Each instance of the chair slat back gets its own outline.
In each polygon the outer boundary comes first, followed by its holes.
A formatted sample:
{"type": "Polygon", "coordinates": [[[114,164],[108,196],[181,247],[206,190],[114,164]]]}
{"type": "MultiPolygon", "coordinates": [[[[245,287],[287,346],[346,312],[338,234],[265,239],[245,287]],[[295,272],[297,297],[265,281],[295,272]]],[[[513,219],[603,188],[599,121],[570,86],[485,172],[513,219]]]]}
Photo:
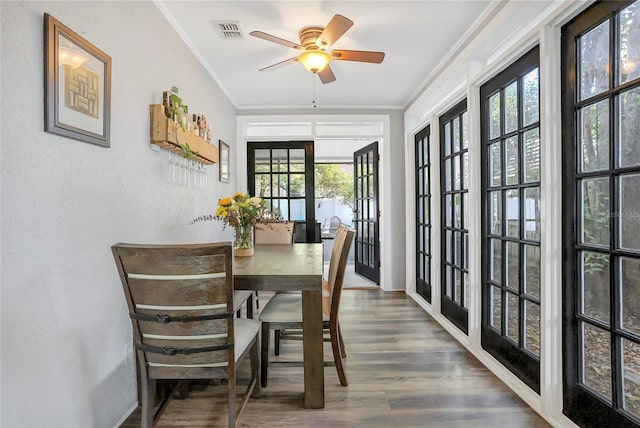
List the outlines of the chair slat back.
{"type": "Polygon", "coordinates": [[[173,369],[177,368],[194,369],[226,367],[234,357],[232,248],[230,243],[217,243],[213,244],[175,245],[160,246],[154,245],[116,244],[111,248],[119,271],[133,326],[135,344],[147,367],[152,367],[157,371],[163,368],[173,369]]]}
{"type": "MultiPolygon", "coordinates": [[[[351,228],[345,225],[341,225],[338,230],[334,239],[334,245],[331,256],[328,275],[328,281],[330,293],[329,314],[324,313],[332,317],[337,316],[339,307],[342,289],[350,247],[354,237],[355,231],[351,228]]],[[[323,308],[327,313],[327,307],[323,308]]]]}

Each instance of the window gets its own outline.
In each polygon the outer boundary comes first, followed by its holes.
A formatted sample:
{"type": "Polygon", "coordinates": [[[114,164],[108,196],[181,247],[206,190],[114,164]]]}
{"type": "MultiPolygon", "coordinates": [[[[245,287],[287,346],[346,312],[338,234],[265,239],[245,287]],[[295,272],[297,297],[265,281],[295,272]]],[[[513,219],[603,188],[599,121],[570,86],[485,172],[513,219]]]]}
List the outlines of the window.
{"type": "Polygon", "coordinates": [[[416,192],[416,292],[424,298],[427,302],[431,303],[431,226],[430,209],[431,203],[430,180],[430,127],[428,126],[415,135],[415,168],[416,192]]]}
{"type": "Polygon", "coordinates": [[[638,426],[640,422],[640,2],[597,2],[562,28],[563,76],[562,98],[563,148],[563,250],[564,338],[564,413],[579,425],[600,426],[638,426]]]}
{"type": "Polygon", "coordinates": [[[442,214],[443,223],[442,232],[442,252],[443,256],[442,271],[442,313],[466,334],[468,330],[468,312],[467,308],[469,279],[468,268],[468,235],[469,213],[468,192],[469,178],[467,105],[465,99],[440,118],[441,164],[442,214]]]}
{"type": "Polygon", "coordinates": [[[484,348],[534,390],[539,393],[540,388],[540,149],[539,85],[539,49],[536,47],[481,87],[482,183],[482,241],[482,314],[481,341],[484,348]]]}

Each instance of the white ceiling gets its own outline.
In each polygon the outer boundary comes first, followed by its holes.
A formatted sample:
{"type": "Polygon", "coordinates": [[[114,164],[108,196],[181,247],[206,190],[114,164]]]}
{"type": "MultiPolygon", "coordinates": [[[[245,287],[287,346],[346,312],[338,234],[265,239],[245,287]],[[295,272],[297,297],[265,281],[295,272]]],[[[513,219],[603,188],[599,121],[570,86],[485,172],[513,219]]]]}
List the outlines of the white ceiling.
{"type": "Polygon", "coordinates": [[[486,0],[465,1],[461,0],[366,1],[360,0],[325,1],[312,0],[294,1],[191,1],[155,0],[160,9],[238,109],[288,108],[311,107],[313,100],[321,108],[402,108],[408,105],[430,77],[463,45],[468,37],[499,2],[486,0]],[[337,80],[324,86],[316,76],[306,71],[299,62],[274,71],[258,72],[261,68],[296,56],[296,50],[250,36],[250,31],[259,30],[299,44],[298,33],[302,27],[314,25],[325,27],[334,14],[341,14],[354,21],[354,25],[331,48],[340,49],[383,51],[386,55],[382,64],[335,61],[330,63],[337,80]],[[239,39],[221,39],[216,29],[218,21],[238,23],[245,37],[239,39]]]}

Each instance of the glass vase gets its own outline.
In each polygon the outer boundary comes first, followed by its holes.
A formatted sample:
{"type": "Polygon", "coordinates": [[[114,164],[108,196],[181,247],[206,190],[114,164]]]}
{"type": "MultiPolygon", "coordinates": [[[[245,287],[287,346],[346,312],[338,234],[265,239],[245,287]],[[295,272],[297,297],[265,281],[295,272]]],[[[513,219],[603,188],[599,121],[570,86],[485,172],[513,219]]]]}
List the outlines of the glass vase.
{"type": "Polygon", "coordinates": [[[254,231],[253,226],[239,226],[235,228],[234,251],[234,256],[252,256],[254,253],[254,231]]]}

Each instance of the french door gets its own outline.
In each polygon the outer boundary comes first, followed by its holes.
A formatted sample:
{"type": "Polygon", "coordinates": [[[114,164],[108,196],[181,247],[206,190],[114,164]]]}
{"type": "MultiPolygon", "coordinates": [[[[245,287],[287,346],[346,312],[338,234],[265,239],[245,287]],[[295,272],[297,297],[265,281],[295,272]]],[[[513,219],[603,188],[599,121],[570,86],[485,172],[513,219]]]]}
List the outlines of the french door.
{"type": "Polygon", "coordinates": [[[430,126],[427,126],[415,135],[415,158],[416,214],[416,292],[424,298],[427,302],[431,303],[431,224],[430,210],[431,202],[430,177],[431,164],[430,161],[430,126]]]}
{"type": "Polygon", "coordinates": [[[640,426],[640,1],[596,2],[562,28],[562,42],[563,206],[563,334],[564,414],[581,426],[640,426]]]}
{"type": "Polygon", "coordinates": [[[440,117],[441,167],[442,211],[442,254],[444,255],[442,263],[442,273],[441,313],[462,331],[468,334],[468,289],[469,285],[468,252],[469,200],[468,196],[469,176],[467,103],[465,99],[440,117]]]}
{"type": "Polygon", "coordinates": [[[355,236],[354,242],[355,246],[355,272],[378,284],[380,277],[379,225],[378,190],[378,143],[374,142],[354,153],[354,195],[355,203],[354,214],[355,236]]]}
{"type": "Polygon", "coordinates": [[[482,309],[481,346],[536,392],[540,392],[540,147],[539,82],[539,48],[536,47],[486,83],[480,88],[481,106],[482,172],[482,309]]]}
{"type": "Polygon", "coordinates": [[[299,222],[305,224],[307,242],[315,242],[320,238],[315,236],[314,173],[314,144],[312,140],[302,142],[247,142],[248,190],[250,194],[263,198],[266,202],[268,209],[281,215],[284,220],[299,222]]]}

